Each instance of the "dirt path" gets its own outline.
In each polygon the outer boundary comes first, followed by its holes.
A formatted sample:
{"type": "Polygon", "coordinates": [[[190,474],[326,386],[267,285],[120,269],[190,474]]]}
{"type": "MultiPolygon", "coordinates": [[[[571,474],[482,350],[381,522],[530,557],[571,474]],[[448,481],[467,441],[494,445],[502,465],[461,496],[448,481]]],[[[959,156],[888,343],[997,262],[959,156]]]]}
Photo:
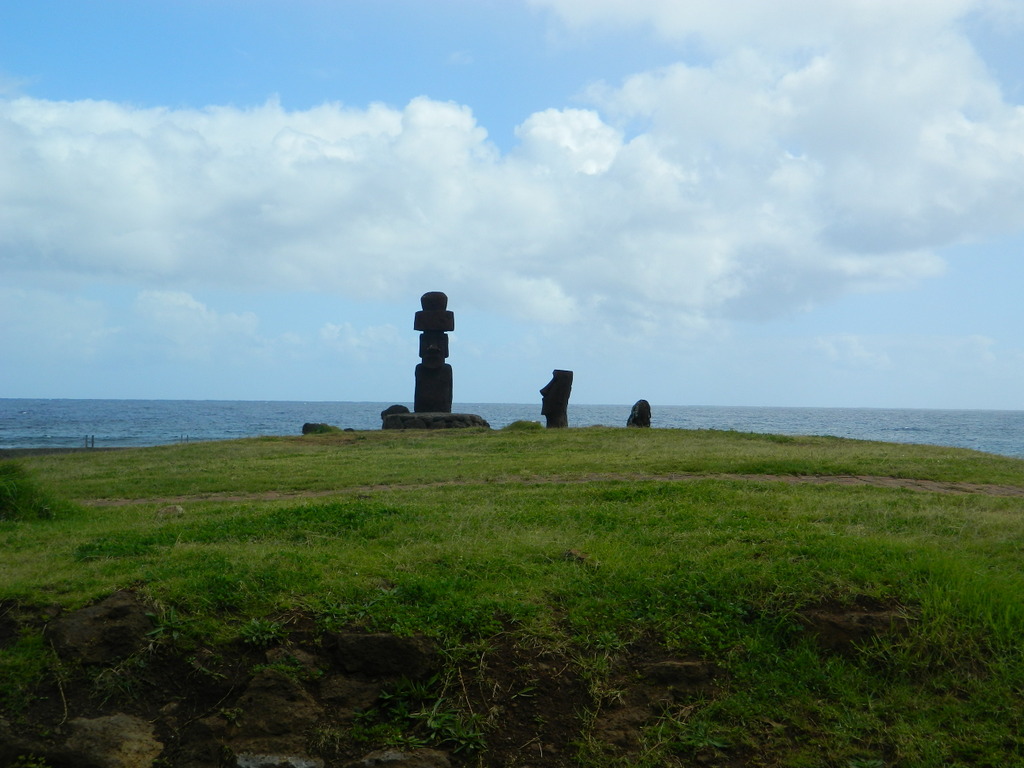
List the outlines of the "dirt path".
{"type": "Polygon", "coordinates": [[[84,499],[79,502],[89,506],[120,506],[136,504],[152,504],[169,505],[204,501],[229,502],[296,500],[396,490],[415,490],[451,486],[478,486],[511,482],[528,485],[569,484],[606,481],[679,482],[714,479],[795,484],[859,486],[900,489],[922,492],[957,494],[976,494],[1007,497],[1024,497],[1024,487],[1005,485],[938,481],[877,476],[847,475],[784,475],[675,473],[662,475],[613,474],[595,474],[571,478],[513,478],[497,481],[443,481],[425,484],[361,485],[328,490],[286,491],[271,491],[256,493],[215,493],[132,499],[84,499]]]}

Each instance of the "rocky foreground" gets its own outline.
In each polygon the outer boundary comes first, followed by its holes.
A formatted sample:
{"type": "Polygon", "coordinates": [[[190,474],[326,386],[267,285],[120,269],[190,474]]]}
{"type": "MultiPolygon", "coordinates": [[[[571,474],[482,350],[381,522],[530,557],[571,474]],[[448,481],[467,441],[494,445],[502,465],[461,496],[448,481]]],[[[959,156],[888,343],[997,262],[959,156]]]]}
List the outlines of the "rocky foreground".
{"type": "MultiPolygon", "coordinates": [[[[446,654],[427,638],[357,631],[319,631],[310,617],[299,614],[284,618],[281,632],[254,633],[228,647],[193,646],[181,651],[173,632],[136,593],[121,590],[95,605],[72,612],[0,604],[0,648],[14,644],[22,635],[40,627],[59,662],[21,709],[0,715],[0,767],[49,765],[55,768],[174,768],[372,766],[399,768],[441,768],[445,766],[571,766],[581,742],[613,759],[639,753],[643,729],[667,712],[684,713],[689,702],[710,696],[723,681],[714,665],[699,659],[675,657],[653,643],[639,643],[607,657],[607,676],[598,687],[581,673],[578,657],[511,633],[496,636],[470,653],[446,654]]],[[[853,611],[821,609],[803,614],[804,623],[823,645],[837,652],[875,633],[900,629],[899,613],[878,605],[853,611]]],[[[707,747],[701,764],[719,764],[713,746],[707,747]]]]}

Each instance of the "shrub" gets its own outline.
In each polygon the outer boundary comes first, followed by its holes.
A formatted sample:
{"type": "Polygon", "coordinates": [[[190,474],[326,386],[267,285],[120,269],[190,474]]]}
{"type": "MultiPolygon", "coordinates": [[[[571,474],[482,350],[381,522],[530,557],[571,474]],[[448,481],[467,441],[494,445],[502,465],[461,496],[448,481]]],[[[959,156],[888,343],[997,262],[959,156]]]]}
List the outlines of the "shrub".
{"type": "Polygon", "coordinates": [[[342,432],[341,428],[325,423],[305,423],[302,428],[302,434],[330,434],[342,432]]]}
{"type": "Polygon", "coordinates": [[[0,521],[52,518],[59,507],[63,506],[43,491],[19,463],[11,461],[0,461],[0,521]]]}
{"type": "Polygon", "coordinates": [[[258,618],[252,618],[240,629],[240,636],[243,642],[256,648],[265,649],[277,644],[286,638],[287,632],[284,626],[279,622],[258,618]]]}
{"type": "Polygon", "coordinates": [[[507,431],[523,431],[538,430],[543,428],[543,426],[539,421],[519,420],[511,423],[504,427],[503,429],[507,431]]]}

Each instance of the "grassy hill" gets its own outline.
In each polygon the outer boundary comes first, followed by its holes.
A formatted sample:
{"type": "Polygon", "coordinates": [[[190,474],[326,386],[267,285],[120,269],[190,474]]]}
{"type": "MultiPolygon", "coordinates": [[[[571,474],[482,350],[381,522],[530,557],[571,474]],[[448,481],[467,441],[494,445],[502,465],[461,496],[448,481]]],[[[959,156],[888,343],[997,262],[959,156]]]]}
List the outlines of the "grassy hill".
{"type": "MultiPolygon", "coordinates": [[[[8,724],[8,763],[55,762],[45,749],[70,713],[147,712],[166,732],[167,687],[156,671],[187,662],[221,681],[219,703],[177,694],[194,709],[191,722],[225,721],[225,740],[245,729],[244,692],[260,669],[284,676],[316,705],[316,722],[303,732],[305,752],[336,766],[378,747],[437,747],[455,765],[662,766],[1024,766],[1024,461],[955,449],[731,432],[594,428],[549,431],[514,427],[498,431],[360,432],[23,457],[0,464],[0,726],[8,724]],[[48,622],[126,589],[146,605],[151,625],[144,645],[111,663],[91,665],[61,657],[46,633],[48,622]],[[380,675],[378,695],[345,712],[324,681],[366,679],[323,649],[353,634],[423,639],[437,659],[428,675],[380,675]],[[65,706],[39,704],[59,694],[65,706]]],[[[168,735],[162,761],[184,766],[184,748],[168,735]]]]}

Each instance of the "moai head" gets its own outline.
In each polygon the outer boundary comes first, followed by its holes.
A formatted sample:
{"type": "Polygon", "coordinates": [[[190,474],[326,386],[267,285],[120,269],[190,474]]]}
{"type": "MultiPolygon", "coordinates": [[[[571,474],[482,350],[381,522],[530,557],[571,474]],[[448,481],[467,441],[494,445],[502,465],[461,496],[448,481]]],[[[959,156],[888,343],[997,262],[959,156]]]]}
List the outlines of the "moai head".
{"type": "Polygon", "coordinates": [[[437,331],[424,331],[420,337],[419,354],[425,366],[433,368],[440,367],[449,355],[449,346],[447,333],[437,331]]]}

